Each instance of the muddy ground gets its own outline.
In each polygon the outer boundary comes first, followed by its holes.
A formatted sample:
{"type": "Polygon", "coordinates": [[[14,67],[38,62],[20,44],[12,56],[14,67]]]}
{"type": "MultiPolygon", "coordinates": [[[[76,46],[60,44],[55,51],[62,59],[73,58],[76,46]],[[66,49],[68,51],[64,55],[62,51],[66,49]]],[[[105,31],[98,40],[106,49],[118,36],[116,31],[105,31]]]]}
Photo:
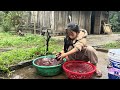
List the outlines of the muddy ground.
{"type": "MultiPolygon", "coordinates": [[[[13,79],[67,79],[66,75],[63,73],[59,75],[52,77],[43,77],[39,75],[36,74],[36,71],[34,67],[33,66],[30,66],[14,71],[10,77],[8,78],[13,79]]],[[[100,45],[113,41],[118,40],[120,36],[120,34],[114,34],[110,35],[88,35],[88,45],[94,46],[99,45],[100,45]]],[[[102,71],[103,75],[101,78],[93,77],[93,79],[108,79],[108,75],[107,77],[108,73],[107,68],[108,58],[107,53],[103,52],[99,52],[98,50],[97,56],[98,54],[99,61],[98,66],[101,71],[102,71]]],[[[60,36],[56,37],[52,37],[58,39],[63,40],[64,36],[60,36]]]]}

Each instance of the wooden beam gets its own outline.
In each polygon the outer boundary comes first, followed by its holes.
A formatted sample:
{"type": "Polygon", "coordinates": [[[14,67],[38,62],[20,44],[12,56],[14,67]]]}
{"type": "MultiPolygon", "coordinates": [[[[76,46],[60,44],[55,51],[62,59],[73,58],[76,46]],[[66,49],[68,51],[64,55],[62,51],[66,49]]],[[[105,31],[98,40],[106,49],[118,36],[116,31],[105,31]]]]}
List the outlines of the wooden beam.
{"type": "Polygon", "coordinates": [[[95,19],[94,30],[94,34],[100,34],[101,26],[101,11],[96,11],[95,14],[95,19]]]}
{"type": "Polygon", "coordinates": [[[88,34],[90,34],[91,28],[91,17],[92,11],[86,11],[85,16],[85,29],[87,30],[88,34]]]}

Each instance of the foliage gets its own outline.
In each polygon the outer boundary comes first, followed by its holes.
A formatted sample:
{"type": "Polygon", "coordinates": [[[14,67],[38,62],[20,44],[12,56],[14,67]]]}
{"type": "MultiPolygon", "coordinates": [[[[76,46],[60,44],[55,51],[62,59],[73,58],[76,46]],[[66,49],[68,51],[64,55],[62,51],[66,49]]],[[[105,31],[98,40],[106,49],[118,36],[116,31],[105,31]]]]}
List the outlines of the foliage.
{"type": "Polygon", "coordinates": [[[43,37],[41,37],[37,35],[36,36],[31,34],[27,34],[23,37],[18,36],[16,35],[12,35],[9,33],[0,33],[0,45],[1,49],[3,46],[3,48],[10,47],[14,47],[18,48],[25,47],[36,46],[42,44],[42,45],[44,44],[40,43],[44,41],[43,37]]]}
{"type": "Polygon", "coordinates": [[[115,42],[111,42],[104,45],[104,48],[109,49],[116,49],[120,48],[120,41],[113,41],[115,42]]]}
{"type": "Polygon", "coordinates": [[[15,27],[16,28],[21,24],[23,11],[8,11],[10,12],[6,11],[2,11],[4,12],[0,12],[0,19],[1,23],[0,23],[4,30],[6,32],[10,31],[11,27],[15,27]]]}
{"type": "MultiPolygon", "coordinates": [[[[0,33],[0,46],[1,48],[5,48],[9,47],[8,48],[12,47],[13,49],[13,50],[5,52],[0,52],[0,69],[5,71],[9,72],[9,71],[8,67],[15,64],[19,63],[19,62],[28,60],[36,58],[42,55],[45,55],[45,49],[46,51],[45,45],[45,41],[44,37],[42,37],[38,35],[28,34],[24,37],[16,36],[18,35],[13,35],[9,33],[0,33]]],[[[50,39],[49,45],[49,49],[48,54],[53,54],[54,51],[59,52],[61,49],[62,47],[63,46],[58,43],[59,41],[52,39],[50,39]]]]}
{"type": "Polygon", "coordinates": [[[120,32],[120,11],[110,11],[109,16],[109,21],[112,26],[113,33],[114,32],[120,32]]]}

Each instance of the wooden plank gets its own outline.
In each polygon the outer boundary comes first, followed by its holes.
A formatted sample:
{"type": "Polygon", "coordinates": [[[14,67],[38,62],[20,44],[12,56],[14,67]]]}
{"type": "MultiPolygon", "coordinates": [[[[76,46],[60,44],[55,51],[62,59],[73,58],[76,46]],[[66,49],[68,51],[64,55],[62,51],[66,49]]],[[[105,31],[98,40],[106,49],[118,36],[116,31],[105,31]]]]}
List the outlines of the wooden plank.
{"type": "Polygon", "coordinates": [[[92,11],[86,11],[85,16],[85,29],[87,30],[88,34],[90,34],[91,26],[91,15],[92,11]]]}
{"type": "Polygon", "coordinates": [[[31,11],[29,11],[28,20],[28,26],[31,22],[31,14],[32,16],[31,11]]]}
{"type": "Polygon", "coordinates": [[[53,33],[55,29],[54,24],[55,26],[55,18],[54,20],[55,11],[51,11],[50,19],[51,29],[52,33],[53,33]]]}
{"type": "Polygon", "coordinates": [[[55,23],[54,23],[56,30],[55,32],[65,33],[65,28],[67,24],[67,20],[68,16],[67,18],[68,11],[55,11],[54,17],[55,19],[55,23]]]}
{"type": "Polygon", "coordinates": [[[68,11],[67,20],[67,21],[69,24],[72,20],[72,11],[68,11]]]}
{"type": "Polygon", "coordinates": [[[59,14],[58,17],[58,27],[57,28],[58,32],[62,32],[63,30],[62,17],[63,19],[62,14],[63,11],[59,11],[58,14],[59,14]]]}
{"type": "Polygon", "coordinates": [[[54,14],[54,29],[53,34],[54,36],[56,31],[57,33],[57,27],[58,15],[58,11],[55,11],[54,14]]]}
{"type": "Polygon", "coordinates": [[[85,11],[81,11],[80,14],[79,22],[80,28],[86,29],[85,28],[85,11]]]}
{"type": "Polygon", "coordinates": [[[40,21],[39,19],[40,23],[40,33],[42,33],[43,21],[43,11],[39,11],[39,17],[40,21]]]}
{"type": "Polygon", "coordinates": [[[58,11],[55,11],[55,31],[57,31],[58,23],[58,11]]]}
{"type": "Polygon", "coordinates": [[[50,27],[50,11],[44,11],[44,19],[43,17],[44,21],[43,19],[44,23],[43,26],[46,27],[50,27]]]}
{"type": "Polygon", "coordinates": [[[75,11],[72,11],[72,22],[75,23],[76,23],[76,21],[75,18],[76,20],[75,16],[76,18],[75,11]]]}
{"type": "Polygon", "coordinates": [[[37,26],[40,27],[40,17],[39,16],[40,12],[38,10],[37,13],[37,26]]]}
{"type": "Polygon", "coordinates": [[[40,28],[42,25],[42,11],[39,11],[39,17],[40,21],[39,19],[40,23],[40,28]]]}
{"type": "Polygon", "coordinates": [[[48,25],[48,17],[50,16],[47,16],[47,11],[44,11],[44,27],[47,27],[48,25]]]}
{"type": "Polygon", "coordinates": [[[46,13],[47,16],[45,17],[48,17],[48,26],[46,26],[50,28],[51,26],[50,19],[51,11],[47,11],[47,15],[46,13]]]}
{"type": "Polygon", "coordinates": [[[35,16],[35,12],[33,12],[34,19],[34,34],[36,34],[36,30],[35,29],[36,29],[35,25],[36,26],[35,16]]]}
{"type": "Polygon", "coordinates": [[[85,21],[85,11],[83,11],[83,28],[86,29],[85,26],[86,22],[85,21]]]}
{"type": "Polygon", "coordinates": [[[101,26],[101,11],[96,11],[95,14],[95,19],[94,30],[94,34],[100,34],[101,26]]]}
{"type": "Polygon", "coordinates": [[[78,24],[79,22],[79,11],[72,11],[72,22],[78,24]]]}
{"type": "Polygon", "coordinates": [[[36,24],[37,20],[37,11],[31,11],[31,23],[34,23],[34,20],[36,24]],[[34,18],[34,16],[35,16],[35,17],[34,18]]]}
{"type": "Polygon", "coordinates": [[[64,10],[62,13],[62,32],[65,33],[65,29],[66,17],[66,12],[64,10]]]}
{"type": "Polygon", "coordinates": [[[66,34],[65,33],[65,29],[68,23],[68,11],[64,11],[63,13],[62,11],[62,18],[63,16],[62,21],[62,30],[63,28],[62,33],[66,34]]]}
{"type": "Polygon", "coordinates": [[[43,23],[42,27],[45,27],[45,22],[44,17],[45,19],[45,11],[43,11],[42,16],[43,20],[42,18],[42,23],[43,23]]]}
{"type": "Polygon", "coordinates": [[[66,11],[65,14],[65,29],[67,25],[69,23],[68,20],[68,11],[66,11]]]}
{"type": "Polygon", "coordinates": [[[79,11],[79,19],[78,24],[81,29],[81,11],[79,11]]]}

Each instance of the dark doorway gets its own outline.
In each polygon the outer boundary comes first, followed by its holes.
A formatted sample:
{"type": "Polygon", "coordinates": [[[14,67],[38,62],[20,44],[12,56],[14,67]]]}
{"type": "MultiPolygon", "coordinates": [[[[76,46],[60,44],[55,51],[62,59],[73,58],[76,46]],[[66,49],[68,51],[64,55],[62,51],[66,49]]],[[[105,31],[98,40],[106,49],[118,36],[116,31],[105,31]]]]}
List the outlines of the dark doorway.
{"type": "Polygon", "coordinates": [[[91,18],[91,30],[90,34],[94,34],[94,30],[95,18],[95,11],[92,11],[91,18]]]}
{"type": "Polygon", "coordinates": [[[100,34],[104,34],[104,30],[103,26],[104,24],[104,20],[102,20],[101,23],[101,29],[100,34]]]}

